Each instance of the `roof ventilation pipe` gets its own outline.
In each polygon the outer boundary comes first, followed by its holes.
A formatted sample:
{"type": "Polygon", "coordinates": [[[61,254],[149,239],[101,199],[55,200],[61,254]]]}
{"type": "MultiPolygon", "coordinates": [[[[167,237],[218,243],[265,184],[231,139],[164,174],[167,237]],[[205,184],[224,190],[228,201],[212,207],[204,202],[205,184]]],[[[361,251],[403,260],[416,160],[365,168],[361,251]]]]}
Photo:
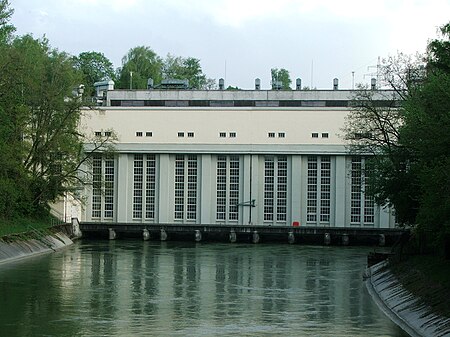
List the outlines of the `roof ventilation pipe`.
{"type": "Polygon", "coordinates": [[[261,80],[258,78],[256,78],[255,81],[255,90],[260,90],[261,88],[261,80]]]}
{"type": "Polygon", "coordinates": [[[147,83],[147,89],[149,90],[153,89],[154,85],[154,82],[152,78],[148,78],[147,83]]]}
{"type": "Polygon", "coordinates": [[[333,81],[333,90],[338,90],[338,86],[339,80],[336,78],[334,78],[333,81]]]}
{"type": "Polygon", "coordinates": [[[376,90],[376,78],[372,78],[371,81],[371,90],[376,90]]]}
{"type": "Polygon", "coordinates": [[[113,90],[114,90],[114,81],[110,80],[106,80],[106,81],[95,82],[94,85],[94,87],[96,91],[96,96],[99,97],[103,97],[106,92],[106,91],[113,90]]]}

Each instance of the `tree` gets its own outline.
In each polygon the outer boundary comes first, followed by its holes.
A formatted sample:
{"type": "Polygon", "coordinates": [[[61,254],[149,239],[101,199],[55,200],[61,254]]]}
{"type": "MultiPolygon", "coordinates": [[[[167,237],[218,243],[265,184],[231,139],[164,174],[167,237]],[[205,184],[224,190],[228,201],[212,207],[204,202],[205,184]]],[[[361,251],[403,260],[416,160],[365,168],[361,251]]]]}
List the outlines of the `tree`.
{"type": "MultiPolygon", "coordinates": [[[[418,207],[417,191],[418,187],[417,178],[410,166],[410,153],[400,142],[400,128],[404,121],[403,111],[400,106],[402,98],[396,91],[381,92],[367,89],[367,87],[359,86],[352,102],[352,109],[347,116],[344,128],[344,138],[349,144],[350,154],[367,156],[371,160],[367,174],[371,193],[378,204],[394,206],[396,210],[397,221],[402,224],[414,224],[418,207]]],[[[390,59],[389,64],[394,60],[390,59]]]]}
{"type": "Polygon", "coordinates": [[[345,138],[350,144],[350,154],[365,155],[370,158],[370,169],[367,173],[370,191],[378,204],[394,206],[398,223],[402,225],[415,225],[420,203],[420,185],[411,149],[401,142],[401,129],[405,122],[405,114],[404,103],[413,92],[423,77],[424,63],[418,55],[413,57],[400,53],[396,56],[384,59],[379,70],[379,76],[384,86],[388,87],[390,91],[369,90],[366,86],[358,86],[352,102],[352,109],[347,118],[343,129],[345,138]]]}
{"type": "Polygon", "coordinates": [[[395,207],[398,223],[408,224],[414,227],[418,233],[426,233],[436,247],[441,247],[443,240],[449,242],[450,230],[450,109],[450,23],[441,28],[442,38],[434,40],[429,43],[426,57],[421,60],[417,57],[408,57],[402,54],[398,57],[385,60],[380,70],[385,82],[391,89],[392,100],[384,100],[384,107],[378,107],[373,97],[381,93],[363,88],[355,95],[354,108],[348,117],[344,130],[346,139],[350,141],[351,153],[369,154],[372,159],[372,167],[369,173],[370,177],[371,192],[380,204],[390,204],[395,207]]]}
{"type": "Polygon", "coordinates": [[[442,39],[436,39],[431,41],[428,46],[427,51],[427,56],[428,68],[438,69],[448,74],[450,71],[450,43],[449,39],[450,35],[450,22],[440,28],[440,31],[442,39]]]}
{"type": "Polygon", "coordinates": [[[15,30],[15,28],[13,25],[9,24],[9,20],[10,20],[14,11],[9,6],[9,1],[7,0],[0,0],[0,45],[10,41],[12,34],[15,30]]]}
{"type": "Polygon", "coordinates": [[[155,84],[160,83],[162,78],[162,69],[163,63],[161,59],[151,48],[144,46],[139,46],[129,50],[129,52],[122,59],[122,67],[118,71],[118,87],[124,89],[147,89],[147,79],[152,78],[155,84]]]}
{"type": "Polygon", "coordinates": [[[22,157],[21,155],[22,151],[20,138],[17,133],[12,116],[6,112],[4,108],[0,105],[0,119],[3,123],[0,123],[0,157],[2,160],[2,165],[0,165],[0,218],[11,218],[18,214],[26,213],[27,209],[26,205],[31,204],[32,196],[28,188],[28,178],[21,161],[22,157]]]}
{"type": "Polygon", "coordinates": [[[23,182],[27,178],[26,173],[22,168],[21,157],[22,152],[21,145],[21,133],[17,126],[17,121],[21,120],[21,115],[19,110],[16,114],[6,110],[3,103],[8,100],[8,88],[11,84],[10,79],[6,75],[11,67],[10,60],[5,56],[8,55],[12,34],[16,28],[8,23],[14,11],[10,9],[8,0],[0,0],[0,122],[0,156],[2,164],[0,166],[0,218],[9,218],[23,210],[23,201],[32,199],[28,190],[23,182]]]}
{"type": "Polygon", "coordinates": [[[417,215],[417,224],[419,229],[430,233],[435,245],[440,247],[442,240],[447,240],[447,254],[449,254],[450,218],[450,94],[450,22],[441,28],[441,39],[435,39],[429,43],[426,57],[427,63],[425,77],[415,89],[405,102],[405,119],[404,124],[400,130],[401,143],[411,151],[411,156],[414,160],[413,166],[416,170],[421,189],[419,199],[420,205],[417,215]]]}
{"type": "Polygon", "coordinates": [[[200,64],[200,60],[192,57],[184,58],[180,57],[176,57],[172,55],[168,54],[164,62],[162,70],[163,72],[163,77],[167,79],[188,79],[190,88],[197,89],[209,89],[216,83],[212,80],[207,78],[203,72],[200,64]]]}
{"type": "Polygon", "coordinates": [[[290,78],[290,76],[289,71],[283,68],[280,69],[276,68],[272,68],[271,71],[271,79],[272,89],[292,90],[290,86],[292,82],[290,78]]]}
{"type": "Polygon", "coordinates": [[[84,144],[86,140],[78,130],[81,113],[82,101],[73,89],[78,87],[81,81],[80,73],[75,69],[73,57],[51,48],[46,39],[37,40],[29,35],[15,38],[0,57],[0,66],[2,70],[0,83],[8,83],[0,89],[0,116],[2,120],[0,149],[3,167],[0,171],[0,198],[2,202],[6,201],[5,205],[0,206],[0,216],[6,217],[30,215],[35,216],[48,214],[48,204],[84,182],[79,173],[80,166],[88,160],[90,154],[85,153],[84,144]]]}
{"type": "Polygon", "coordinates": [[[124,89],[147,89],[147,80],[151,77],[155,86],[161,83],[161,79],[168,79],[189,80],[189,88],[207,90],[215,88],[216,84],[214,79],[207,78],[202,69],[200,64],[200,60],[192,57],[185,58],[168,54],[164,60],[157,55],[150,47],[141,46],[130,49],[128,53],[122,60],[122,68],[118,69],[118,87],[124,89]]]}
{"type": "Polygon", "coordinates": [[[115,80],[115,73],[113,65],[109,59],[102,53],[92,51],[90,52],[85,52],[81,53],[76,57],[74,58],[75,62],[75,66],[83,75],[82,83],[85,85],[85,93],[94,97],[95,93],[94,83],[100,81],[109,80],[107,79],[115,80]]]}
{"type": "Polygon", "coordinates": [[[228,91],[238,91],[242,90],[242,89],[236,86],[232,86],[230,85],[225,89],[228,91]]]}

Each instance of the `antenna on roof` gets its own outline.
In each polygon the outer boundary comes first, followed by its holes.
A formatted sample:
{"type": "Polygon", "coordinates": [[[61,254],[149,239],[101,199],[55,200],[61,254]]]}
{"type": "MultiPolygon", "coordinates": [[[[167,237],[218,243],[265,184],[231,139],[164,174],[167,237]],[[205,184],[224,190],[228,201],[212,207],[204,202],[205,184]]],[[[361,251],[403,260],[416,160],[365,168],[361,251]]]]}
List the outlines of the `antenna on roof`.
{"type": "Polygon", "coordinates": [[[352,90],[354,90],[354,85],[355,71],[352,71],[352,90]]]}

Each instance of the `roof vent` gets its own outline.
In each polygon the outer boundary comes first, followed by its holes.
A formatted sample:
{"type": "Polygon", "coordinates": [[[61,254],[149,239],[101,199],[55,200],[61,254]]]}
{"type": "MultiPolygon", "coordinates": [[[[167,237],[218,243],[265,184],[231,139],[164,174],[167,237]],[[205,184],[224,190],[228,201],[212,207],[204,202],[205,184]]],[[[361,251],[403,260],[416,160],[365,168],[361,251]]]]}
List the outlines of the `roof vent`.
{"type": "Polygon", "coordinates": [[[255,81],[255,90],[260,90],[261,86],[261,80],[258,78],[256,78],[255,81]]]}
{"type": "Polygon", "coordinates": [[[334,78],[333,81],[333,90],[338,90],[338,86],[339,80],[336,78],[334,78]]]}
{"type": "Polygon", "coordinates": [[[154,82],[152,78],[148,78],[147,83],[147,89],[149,90],[153,89],[154,85],[154,82]]]}
{"type": "Polygon", "coordinates": [[[224,90],[225,82],[224,84],[224,80],[225,79],[221,78],[219,80],[219,90],[224,90]]]}
{"type": "Polygon", "coordinates": [[[114,81],[110,80],[106,80],[106,81],[95,82],[94,85],[94,87],[96,91],[96,96],[99,97],[103,97],[105,92],[109,90],[114,90],[114,81]]]}
{"type": "Polygon", "coordinates": [[[189,89],[189,81],[186,79],[181,80],[179,79],[164,79],[166,80],[162,80],[160,84],[155,86],[155,88],[162,89],[173,89],[184,90],[189,89]]]}
{"type": "Polygon", "coordinates": [[[371,81],[371,90],[376,90],[376,78],[372,78],[371,81]]]}
{"type": "Polygon", "coordinates": [[[301,90],[301,80],[302,79],[298,78],[296,80],[296,90],[301,90]]]}

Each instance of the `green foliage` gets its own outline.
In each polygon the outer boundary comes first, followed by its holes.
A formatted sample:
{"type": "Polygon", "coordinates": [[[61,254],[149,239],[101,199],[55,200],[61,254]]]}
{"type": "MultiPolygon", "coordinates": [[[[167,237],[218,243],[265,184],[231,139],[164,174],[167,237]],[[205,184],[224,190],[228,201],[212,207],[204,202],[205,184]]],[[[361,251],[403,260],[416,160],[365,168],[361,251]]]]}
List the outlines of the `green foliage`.
{"type": "Polygon", "coordinates": [[[54,201],[78,181],[77,171],[83,152],[82,138],[77,129],[79,122],[81,101],[72,94],[73,88],[78,86],[81,80],[79,73],[75,70],[72,57],[51,48],[46,39],[37,40],[28,35],[14,39],[4,50],[0,57],[0,67],[2,71],[0,77],[0,113],[2,121],[0,128],[1,139],[0,148],[3,163],[0,172],[1,185],[0,190],[0,217],[7,218],[18,216],[36,216],[48,213],[48,203],[54,201]]]}
{"type": "MultiPolygon", "coordinates": [[[[83,144],[89,142],[78,130],[81,113],[82,101],[75,90],[87,76],[101,76],[112,73],[112,64],[98,53],[82,53],[78,59],[51,48],[46,39],[35,39],[29,35],[13,38],[12,33],[14,28],[7,23],[12,13],[7,2],[0,0],[0,157],[2,161],[0,168],[0,223],[10,223],[18,219],[46,217],[49,215],[49,204],[68,192],[72,191],[82,184],[86,183],[86,179],[80,175],[80,166],[88,160],[91,153],[86,154],[83,144]]],[[[106,137],[105,139],[93,140],[94,150],[110,150],[106,143],[114,137],[106,137]]]]}
{"type": "Polygon", "coordinates": [[[147,89],[147,80],[151,77],[155,86],[161,83],[161,79],[176,79],[183,80],[187,79],[189,82],[189,87],[193,89],[211,89],[215,87],[215,81],[206,77],[202,70],[199,59],[191,57],[185,58],[168,54],[164,60],[160,57],[149,47],[141,46],[130,49],[128,53],[122,60],[122,68],[118,69],[118,87],[124,89],[147,89]]]}
{"type": "Polygon", "coordinates": [[[15,28],[13,25],[9,24],[9,20],[11,19],[13,12],[13,11],[10,7],[9,1],[7,0],[0,0],[0,45],[1,45],[11,40],[12,34],[15,30],[15,28]]]}
{"type": "Polygon", "coordinates": [[[9,150],[5,151],[5,147],[3,143],[0,150],[0,154],[2,158],[2,167],[0,173],[0,217],[7,218],[12,218],[18,214],[29,215],[32,210],[27,206],[32,204],[32,196],[28,188],[28,182],[26,174],[23,170],[21,165],[13,155],[12,151],[9,150]]]}
{"type": "Polygon", "coordinates": [[[368,179],[368,184],[370,187],[370,194],[374,196],[377,204],[395,206],[396,221],[401,225],[414,225],[416,222],[416,218],[419,207],[419,199],[421,188],[415,169],[408,165],[409,158],[403,148],[394,148],[391,152],[387,152],[385,147],[383,151],[370,158],[370,171],[366,172],[368,179]]]}
{"type": "Polygon", "coordinates": [[[446,73],[450,73],[450,39],[449,41],[450,33],[450,22],[440,28],[442,39],[435,39],[429,43],[428,48],[427,60],[429,68],[436,68],[446,73]]]}
{"type": "Polygon", "coordinates": [[[115,73],[113,65],[109,59],[102,53],[92,51],[90,52],[85,52],[81,53],[76,57],[74,59],[75,63],[75,67],[83,74],[82,84],[86,85],[85,86],[85,94],[89,96],[94,96],[95,92],[94,83],[110,79],[115,81],[115,73]]]}
{"type": "Polygon", "coordinates": [[[422,193],[420,197],[420,207],[417,218],[417,223],[426,230],[430,230],[439,235],[436,239],[440,239],[445,235],[450,233],[450,108],[450,71],[443,71],[444,67],[440,65],[428,71],[427,78],[407,101],[405,107],[405,124],[401,129],[402,143],[411,150],[414,161],[413,165],[418,172],[422,193]]]}
{"type": "Polygon", "coordinates": [[[290,78],[290,76],[289,71],[283,68],[280,69],[276,68],[272,68],[271,71],[271,78],[272,88],[274,89],[278,89],[277,84],[281,82],[281,87],[280,89],[285,90],[291,90],[290,86],[292,82],[290,78]]]}
{"type": "Polygon", "coordinates": [[[374,92],[363,88],[358,92],[354,103],[355,107],[349,116],[344,129],[346,139],[350,141],[352,152],[369,154],[373,156],[370,178],[371,191],[379,204],[389,204],[395,207],[398,223],[413,225],[419,233],[426,233],[436,248],[442,247],[450,234],[450,74],[450,23],[441,28],[442,38],[429,42],[426,67],[417,58],[413,59],[402,54],[385,62],[381,69],[387,84],[393,89],[392,106],[379,108],[372,99],[374,92]],[[401,107],[395,104],[400,98],[402,102],[401,107]]]}
{"type": "Polygon", "coordinates": [[[192,57],[185,58],[172,56],[173,55],[168,54],[164,62],[162,70],[164,78],[169,79],[187,79],[189,82],[189,87],[193,89],[205,89],[208,82],[206,77],[201,68],[200,60],[192,57]]]}
{"type": "Polygon", "coordinates": [[[122,67],[118,71],[118,87],[124,89],[147,89],[147,80],[151,77],[156,85],[162,81],[162,70],[163,64],[162,60],[151,48],[144,46],[139,46],[129,50],[129,52],[122,58],[122,67]]]}
{"type": "Polygon", "coordinates": [[[371,192],[378,204],[395,206],[397,221],[401,224],[414,224],[418,206],[418,196],[417,192],[419,189],[416,175],[411,170],[409,150],[399,143],[400,136],[399,131],[400,127],[404,122],[403,110],[399,109],[398,102],[400,97],[392,92],[385,93],[372,90],[360,86],[355,93],[352,111],[348,114],[344,129],[344,137],[350,144],[350,149],[352,153],[360,155],[369,155],[371,159],[370,171],[366,172],[371,192]],[[375,99],[381,99],[390,103],[385,106],[379,106],[375,99]]]}
{"type": "MultiPolygon", "coordinates": [[[[24,240],[30,239],[30,235],[34,235],[29,231],[44,231],[51,228],[51,226],[58,222],[53,217],[46,215],[38,218],[34,217],[21,217],[11,218],[5,219],[0,217],[0,241],[3,236],[15,234],[15,240],[26,239],[24,240]]],[[[47,233],[51,233],[50,231],[47,233]]]]}

